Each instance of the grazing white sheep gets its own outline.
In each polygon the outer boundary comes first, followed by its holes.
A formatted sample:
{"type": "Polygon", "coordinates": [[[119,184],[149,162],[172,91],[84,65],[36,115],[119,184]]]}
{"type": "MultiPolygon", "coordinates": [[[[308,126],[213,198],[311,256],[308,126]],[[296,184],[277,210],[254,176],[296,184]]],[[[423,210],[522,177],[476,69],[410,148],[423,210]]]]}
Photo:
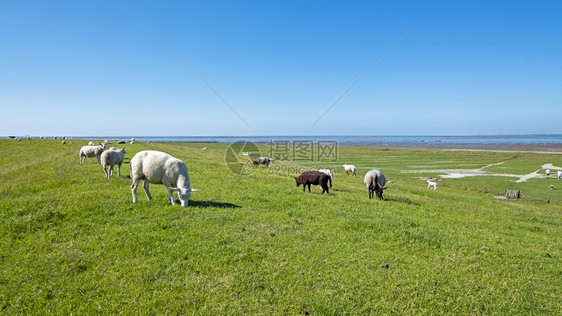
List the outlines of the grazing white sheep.
{"type": "Polygon", "coordinates": [[[243,152],[242,154],[245,156],[252,156],[252,153],[250,152],[243,152]]]}
{"type": "Polygon", "coordinates": [[[95,146],[94,142],[90,141],[89,143],[88,141],[88,146],[95,146]]]}
{"type": "Polygon", "coordinates": [[[332,187],[333,175],[330,169],[318,169],[317,171],[328,175],[329,177],[330,187],[332,187]]]}
{"type": "Polygon", "coordinates": [[[431,179],[427,179],[429,180],[426,180],[428,184],[428,188],[427,186],[428,190],[429,188],[433,188],[433,190],[436,190],[437,188],[437,182],[431,180],[431,179]]]}
{"type": "Polygon", "coordinates": [[[132,158],[130,163],[131,171],[131,177],[133,181],[131,187],[133,199],[133,203],[138,203],[136,191],[140,180],[144,180],[144,189],[148,199],[153,200],[149,190],[149,183],[166,185],[169,195],[168,199],[171,204],[176,205],[173,196],[173,192],[177,191],[182,206],[187,208],[189,199],[191,196],[191,191],[198,191],[190,187],[190,180],[187,167],[184,162],[164,152],[147,150],[139,152],[132,158]]]}
{"type": "Polygon", "coordinates": [[[203,150],[208,150],[208,148],[207,147],[203,147],[203,150]]]}
{"type": "Polygon", "coordinates": [[[364,184],[365,184],[369,191],[369,197],[370,199],[374,197],[375,192],[377,196],[381,201],[383,198],[383,192],[386,188],[384,187],[387,182],[385,177],[382,172],[376,169],[373,169],[366,173],[364,180],[364,184]]]}
{"type": "Polygon", "coordinates": [[[349,173],[351,173],[355,176],[357,176],[356,174],[356,170],[357,170],[356,166],[352,165],[350,165],[344,164],[343,166],[345,170],[347,175],[349,175],[349,173]]]}
{"type": "Polygon", "coordinates": [[[120,168],[123,162],[125,154],[126,154],[125,147],[121,148],[118,148],[113,147],[108,150],[104,151],[101,155],[101,164],[105,174],[108,179],[112,177],[114,165],[118,165],[118,175],[121,176],[120,172],[120,168]],[[109,166],[109,172],[107,172],[107,166],[109,166]]]}
{"type": "Polygon", "coordinates": [[[66,144],[66,141],[64,140],[63,139],[61,143],[63,144],[66,144]]]}
{"type": "Polygon", "coordinates": [[[96,157],[99,164],[100,162],[100,157],[103,151],[104,151],[104,147],[100,146],[82,146],[79,153],[80,160],[80,164],[88,157],[96,157]]]}

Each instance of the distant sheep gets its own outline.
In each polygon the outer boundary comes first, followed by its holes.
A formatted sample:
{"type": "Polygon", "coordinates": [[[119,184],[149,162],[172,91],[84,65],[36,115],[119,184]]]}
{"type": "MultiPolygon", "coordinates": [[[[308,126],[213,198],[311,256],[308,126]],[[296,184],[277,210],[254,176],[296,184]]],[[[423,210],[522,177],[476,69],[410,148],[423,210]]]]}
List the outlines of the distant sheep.
{"type": "Polygon", "coordinates": [[[374,197],[375,192],[377,196],[380,200],[383,200],[383,190],[385,190],[386,179],[382,172],[376,169],[372,169],[365,175],[364,182],[365,186],[369,189],[369,197],[370,199],[374,197]]]}
{"type": "Polygon", "coordinates": [[[79,153],[80,160],[80,164],[88,157],[96,157],[99,164],[100,162],[100,157],[103,151],[104,151],[104,147],[100,146],[82,146],[79,153]]]}
{"type": "Polygon", "coordinates": [[[347,175],[349,175],[351,173],[355,176],[357,176],[356,172],[357,168],[357,167],[353,165],[349,165],[345,164],[343,166],[345,170],[347,175]]]}
{"type": "Polygon", "coordinates": [[[66,144],[66,141],[64,140],[63,139],[61,143],[63,144],[66,144]]]}
{"type": "Polygon", "coordinates": [[[252,153],[250,152],[243,152],[242,154],[245,156],[252,156],[252,153]]]}
{"type": "Polygon", "coordinates": [[[254,165],[266,165],[268,166],[272,161],[273,163],[273,159],[266,157],[257,157],[253,162],[254,165]]]}
{"type": "Polygon", "coordinates": [[[330,188],[332,187],[333,175],[330,169],[319,169],[316,171],[327,174],[329,177],[330,188]]]}
{"type": "Polygon", "coordinates": [[[307,186],[310,193],[311,185],[319,185],[323,188],[322,194],[327,193],[329,194],[329,189],[328,185],[329,177],[327,174],[316,171],[308,171],[302,173],[299,177],[295,177],[297,187],[303,184],[303,191],[304,193],[307,186]]]}
{"type": "Polygon", "coordinates": [[[184,162],[166,153],[158,151],[150,151],[149,150],[139,152],[132,158],[130,163],[131,171],[131,177],[133,181],[131,188],[133,199],[133,203],[138,203],[136,191],[140,180],[144,180],[144,189],[148,199],[153,200],[149,190],[149,183],[165,185],[169,195],[168,199],[171,204],[175,205],[173,194],[174,191],[177,191],[182,207],[187,207],[189,198],[191,197],[191,192],[196,190],[191,188],[188,170],[184,162]]]}
{"type": "Polygon", "coordinates": [[[88,141],[88,146],[95,146],[94,142],[90,141],[89,143],[88,141]]]}
{"type": "Polygon", "coordinates": [[[428,190],[429,188],[433,188],[433,190],[436,190],[437,188],[437,182],[431,180],[431,179],[427,179],[429,180],[426,180],[428,184],[428,188],[427,186],[428,190]]]}
{"type": "Polygon", "coordinates": [[[121,148],[121,149],[113,147],[107,150],[102,153],[100,158],[102,167],[105,174],[108,179],[112,177],[114,165],[118,165],[118,175],[121,176],[120,172],[120,168],[123,163],[125,153],[126,155],[125,147],[121,148]],[[109,166],[109,173],[107,170],[107,166],[109,166]]]}

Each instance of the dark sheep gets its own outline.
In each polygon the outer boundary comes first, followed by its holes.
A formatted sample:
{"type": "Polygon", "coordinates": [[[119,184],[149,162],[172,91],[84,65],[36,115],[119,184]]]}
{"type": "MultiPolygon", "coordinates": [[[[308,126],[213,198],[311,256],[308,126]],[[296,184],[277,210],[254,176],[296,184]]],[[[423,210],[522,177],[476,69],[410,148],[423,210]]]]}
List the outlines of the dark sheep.
{"type": "Polygon", "coordinates": [[[303,184],[303,192],[305,192],[306,187],[308,184],[308,189],[310,193],[311,185],[319,185],[323,188],[322,194],[327,193],[329,194],[329,188],[328,186],[329,176],[323,173],[315,171],[308,171],[302,173],[299,177],[295,177],[297,187],[303,184]]]}
{"type": "Polygon", "coordinates": [[[253,162],[254,165],[258,165],[262,164],[268,166],[272,161],[273,160],[267,157],[257,157],[253,162]]]}

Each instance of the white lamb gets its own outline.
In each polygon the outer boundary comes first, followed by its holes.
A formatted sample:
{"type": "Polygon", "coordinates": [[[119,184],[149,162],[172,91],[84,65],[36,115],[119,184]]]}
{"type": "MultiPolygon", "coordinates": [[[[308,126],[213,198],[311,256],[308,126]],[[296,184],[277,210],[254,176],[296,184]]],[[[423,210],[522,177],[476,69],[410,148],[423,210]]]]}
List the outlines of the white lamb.
{"type": "Polygon", "coordinates": [[[369,191],[369,197],[370,199],[374,197],[375,192],[377,196],[381,201],[383,198],[383,192],[386,188],[384,187],[387,182],[385,177],[382,172],[376,169],[373,169],[366,173],[364,180],[364,184],[365,184],[369,191]]]}
{"type": "Polygon", "coordinates": [[[133,182],[131,187],[133,199],[133,203],[138,203],[136,191],[140,180],[144,180],[144,189],[148,199],[153,200],[149,190],[149,183],[158,184],[164,184],[168,191],[169,195],[168,199],[171,204],[176,205],[173,196],[173,192],[177,190],[182,207],[187,207],[189,198],[191,197],[191,192],[198,190],[190,188],[190,180],[187,167],[184,162],[164,152],[147,150],[139,152],[130,160],[131,176],[133,182]]]}
{"type": "Polygon", "coordinates": [[[433,190],[436,190],[437,188],[437,182],[433,181],[432,182],[430,178],[429,180],[426,180],[428,184],[428,188],[427,186],[428,190],[429,188],[433,188],[433,190]]]}
{"type": "Polygon", "coordinates": [[[104,151],[104,147],[100,146],[82,146],[79,153],[80,160],[80,164],[88,157],[96,157],[98,162],[99,164],[100,162],[100,157],[103,151],[104,151]]]}
{"type": "Polygon", "coordinates": [[[344,164],[343,166],[345,170],[347,175],[349,175],[350,172],[353,173],[354,176],[356,176],[356,170],[357,170],[356,166],[352,165],[350,165],[344,164]]]}
{"type": "Polygon", "coordinates": [[[333,175],[330,169],[318,169],[317,171],[328,175],[329,177],[330,187],[332,187],[333,175]]]}
{"type": "Polygon", "coordinates": [[[120,168],[123,163],[125,153],[126,155],[125,146],[121,149],[113,147],[109,150],[105,151],[101,154],[101,164],[105,174],[108,179],[112,177],[114,165],[118,165],[118,175],[121,176],[120,172],[120,168]],[[109,164],[109,172],[107,172],[107,167],[109,164]]]}

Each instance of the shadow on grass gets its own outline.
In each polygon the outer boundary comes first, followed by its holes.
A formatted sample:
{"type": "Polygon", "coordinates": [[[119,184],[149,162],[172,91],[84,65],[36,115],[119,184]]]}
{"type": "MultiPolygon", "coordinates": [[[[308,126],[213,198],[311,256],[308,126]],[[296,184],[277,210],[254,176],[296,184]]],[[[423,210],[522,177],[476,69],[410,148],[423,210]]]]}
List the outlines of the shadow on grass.
{"type": "Polygon", "coordinates": [[[393,202],[406,204],[411,205],[415,205],[417,206],[422,205],[418,202],[415,202],[408,198],[402,197],[385,197],[384,200],[387,201],[393,202]]]}
{"type": "Polygon", "coordinates": [[[224,202],[206,201],[202,201],[190,200],[188,205],[190,206],[201,207],[206,207],[227,208],[241,208],[241,206],[235,204],[224,202]]]}

